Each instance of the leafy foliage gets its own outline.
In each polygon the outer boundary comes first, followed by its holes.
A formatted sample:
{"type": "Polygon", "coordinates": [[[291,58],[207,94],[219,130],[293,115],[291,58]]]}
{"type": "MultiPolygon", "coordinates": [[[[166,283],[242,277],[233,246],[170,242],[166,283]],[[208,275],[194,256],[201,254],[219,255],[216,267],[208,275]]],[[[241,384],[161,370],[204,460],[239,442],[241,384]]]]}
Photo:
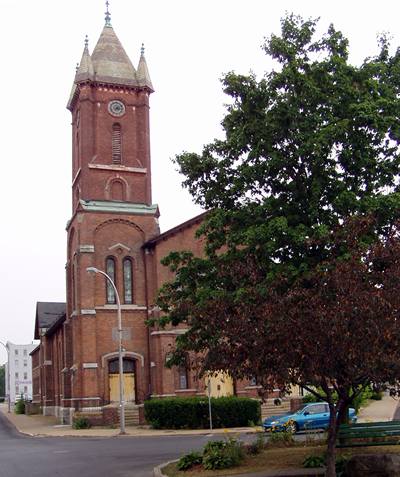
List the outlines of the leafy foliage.
{"type": "Polygon", "coordinates": [[[181,457],[177,463],[177,466],[178,470],[182,470],[183,471],[187,470],[191,468],[195,465],[201,464],[202,462],[202,454],[201,454],[197,452],[193,451],[181,457]]]}
{"type": "Polygon", "coordinates": [[[246,448],[246,452],[250,455],[256,455],[263,451],[265,447],[265,437],[263,432],[258,432],[255,440],[246,445],[245,450],[246,448]]]}
{"type": "Polygon", "coordinates": [[[306,458],[303,462],[303,467],[308,468],[319,468],[324,466],[325,462],[325,458],[324,456],[316,455],[311,455],[306,458]]]}
{"type": "Polygon", "coordinates": [[[205,445],[203,455],[203,465],[205,470],[214,470],[228,468],[238,465],[244,459],[244,453],[242,443],[233,438],[230,438],[226,440],[214,441],[210,441],[205,445]]]}
{"type": "Polygon", "coordinates": [[[23,395],[21,395],[20,398],[15,404],[14,410],[16,414],[25,414],[25,401],[23,397],[23,395]]]}
{"type": "MultiPolygon", "coordinates": [[[[176,429],[186,428],[193,429],[209,428],[209,414],[208,399],[203,397],[191,397],[189,398],[178,398],[152,399],[145,402],[145,416],[147,421],[155,428],[176,429]]],[[[260,403],[255,400],[247,398],[227,397],[222,397],[218,398],[211,398],[213,426],[217,428],[247,426],[249,421],[259,422],[260,413],[260,403]]]]}
{"type": "Polygon", "coordinates": [[[291,446],[295,444],[294,433],[290,430],[282,430],[284,431],[276,432],[271,432],[269,435],[268,444],[274,446],[291,446]]]}
{"type": "MultiPolygon", "coordinates": [[[[370,399],[381,400],[382,398],[382,391],[373,390],[370,384],[361,389],[361,392],[353,399],[352,404],[357,413],[361,407],[370,399]]],[[[303,398],[303,402],[315,402],[326,401],[327,397],[324,392],[321,388],[318,388],[314,391],[321,397],[318,397],[314,394],[310,393],[306,394],[303,398]]],[[[332,393],[332,398],[336,404],[338,399],[338,395],[337,391],[332,393]]]]}
{"type": "Polygon", "coordinates": [[[72,425],[73,429],[77,429],[78,430],[83,429],[87,429],[91,428],[91,424],[88,418],[84,417],[78,417],[73,420],[73,424],[72,425]]]}
{"type": "Polygon", "coordinates": [[[400,250],[398,221],[400,209],[399,171],[400,159],[400,49],[392,55],[387,37],[381,37],[377,55],[369,57],[359,67],[349,64],[347,39],[331,25],[325,35],[316,39],[317,21],[288,15],[281,21],[281,34],[267,38],[263,49],[276,63],[276,68],[259,81],[254,75],[244,76],[229,72],[222,80],[230,102],[223,123],[225,138],[206,145],[201,153],[184,152],[175,158],[176,163],[185,177],[184,184],[196,202],[210,211],[198,233],[205,238],[204,257],[195,257],[188,252],[174,252],[163,261],[175,274],[175,279],[161,290],[159,304],[164,313],[159,325],[184,323],[190,330],[178,338],[172,363],[179,363],[190,353],[193,365],[205,371],[228,370],[233,378],[254,377],[267,392],[277,386],[285,392],[293,384],[321,387],[331,408],[331,418],[328,439],[327,476],[334,476],[335,434],[346,409],[368,384],[389,383],[394,392],[399,391],[400,336],[397,324],[400,250]],[[336,402],[333,397],[331,385],[339,396],[336,402]]]}

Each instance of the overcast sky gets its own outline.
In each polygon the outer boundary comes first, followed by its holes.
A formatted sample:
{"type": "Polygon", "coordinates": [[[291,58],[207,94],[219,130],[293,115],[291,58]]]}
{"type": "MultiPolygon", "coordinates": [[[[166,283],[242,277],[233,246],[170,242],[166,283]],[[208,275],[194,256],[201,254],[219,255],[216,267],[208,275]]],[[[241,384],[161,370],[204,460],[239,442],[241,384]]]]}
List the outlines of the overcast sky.
{"type": "MultiPolygon", "coordinates": [[[[80,60],[86,33],[92,51],[103,27],[105,6],[103,0],[0,0],[1,27],[0,31],[1,57],[0,75],[1,91],[1,235],[0,340],[28,344],[33,338],[36,301],[64,301],[65,297],[66,223],[71,214],[71,146],[70,113],[65,108],[73,81],[76,63],[80,60]]],[[[150,1],[110,0],[111,21],[115,31],[135,66],[139,59],[141,42],[145,42],[145,53],[155,91],[151,98],[151,138],[153,181],[153,201],[159,204],[161,230],[165,231],[200,212],[180,185],[181,180],[170,159],[183,150],[200,151],[202,145],[221,135],[220,122],[224,113],[224,97],[219,80],[222,74],[232,70],[246,74],[251,70],[260,76],[271,67],[260,47],[264,38],[274,32],[279,33],[280,19],[286,11],[298,13],[305,17],[321,17],[320,24],[324,31],[332,21],[350,40],[351,59],[355,64],[376,52],[376,34],[383,31],[392,32],[394,45],[400,45],[399,23],[400,9],[398,0],[364,1],[283,0],[274,2],[265,0],[156,0],[150,1]]],[[[7,359],[4,350],[0,348],[0,363],[7,359]]]]}

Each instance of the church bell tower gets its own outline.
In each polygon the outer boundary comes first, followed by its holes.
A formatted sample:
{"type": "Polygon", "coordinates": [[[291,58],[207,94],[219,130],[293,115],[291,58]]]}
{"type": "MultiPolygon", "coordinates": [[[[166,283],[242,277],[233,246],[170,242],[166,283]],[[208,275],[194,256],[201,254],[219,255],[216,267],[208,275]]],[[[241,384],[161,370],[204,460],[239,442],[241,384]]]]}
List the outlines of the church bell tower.
{"type": "Polygon", "coordinates": [[[116,402],[115,379],[118,343],[116,295],[101,275],[88,274],[86,268],[93,267],[105,271],[115,282],[122,306],[124,360],[125,401],[133,406],[140,404],[150,393],[149,335],[145,322],[148,315],[149,280],[151,276],[151,263],[142,246],[145,242],[159,234],[157,205],[152,205],[149,116],[149,98],[153,90],[142,44],[138,66],[134,67],[113,29],[107,3],[105,25],[91,54],[87,37],[82,56],[78,66],[67,107],[72,113],[72,216],[67,227],[68,236],[67,257],[67,319],[65,325],[66,353],[65,360],[67,365],[63,372],[63,408],[88,409],[101,409],[116,402]]]}

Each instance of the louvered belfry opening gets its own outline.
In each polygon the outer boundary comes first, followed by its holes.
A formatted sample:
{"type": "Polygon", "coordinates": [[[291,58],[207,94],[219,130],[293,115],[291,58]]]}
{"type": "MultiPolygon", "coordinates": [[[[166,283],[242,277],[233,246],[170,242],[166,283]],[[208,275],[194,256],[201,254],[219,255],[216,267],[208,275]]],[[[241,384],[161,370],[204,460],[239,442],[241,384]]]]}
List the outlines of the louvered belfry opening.
{"type": "Polygon", "coordinates": [[[122,160],[122,142],[121,125],[117,123],[115,123],[114,125],[113,123],[112,138],[112,162],[115,164],[121,164],[122,160]]]}

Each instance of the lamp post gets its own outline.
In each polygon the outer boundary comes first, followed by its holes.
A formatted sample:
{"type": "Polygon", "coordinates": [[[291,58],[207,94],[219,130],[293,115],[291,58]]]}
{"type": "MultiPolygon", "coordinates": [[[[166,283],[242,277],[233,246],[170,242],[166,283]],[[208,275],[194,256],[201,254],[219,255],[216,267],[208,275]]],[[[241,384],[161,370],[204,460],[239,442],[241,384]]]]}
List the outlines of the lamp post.
{"type": "Polygon", "coordinates": [[[10,413],[11,406],[10,397],[10,391],[11,393],[10,386],[10,354],[9,349],[7,345],[0,341],[0,344],[3,345],[7,352],[7,378],[8,398],[8,413],[10,413]]]}
{"type": "Polygon", "coordinates": [[[119,396],[120,418],[120,435],[125,435],[125,412],[124,393],[123,370],[122,340],[122,326],[121,305],[119,295],[115,284],[109,275],[103,271],[100,270],[94,267],[87,267],[87,272],[100,274],[104,276],[108,281],[112,287],[114,291],[116,297],[117,307],[118,329],[119,343],[118,349],[119,363],[119,396]]]}

